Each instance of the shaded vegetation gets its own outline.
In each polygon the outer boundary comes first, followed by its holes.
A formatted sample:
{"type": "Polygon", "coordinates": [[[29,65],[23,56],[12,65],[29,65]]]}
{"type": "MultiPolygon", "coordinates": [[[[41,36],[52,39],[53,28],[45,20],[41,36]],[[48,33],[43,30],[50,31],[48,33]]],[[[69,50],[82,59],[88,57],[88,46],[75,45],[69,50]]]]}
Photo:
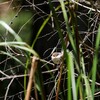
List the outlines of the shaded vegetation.
{"type": "Polygon", "coordinates": [[[97,5],[99,1],[92,1],[70,0],[62,1],[64,0],[57,0],[59,1],[51,0],[46,1],[38,0],[21,0],[23,1],[17,0],[13,1],[13,0],[7,1],[9,0],[2,0],[0,3],[0,62],[0,100],[18,100],[28,98],[38,100],[67,100],[65,99],[72,100],[99,100],[100,96],[100,62],[99,58],[100,52],[100,25],[99,27],[100,21],[100,15],[99,6],[97,5]],[[31,93],[28,94],[28,88],[31,93]],[[34,61],[34,56],[36,57],[34,61]]]}

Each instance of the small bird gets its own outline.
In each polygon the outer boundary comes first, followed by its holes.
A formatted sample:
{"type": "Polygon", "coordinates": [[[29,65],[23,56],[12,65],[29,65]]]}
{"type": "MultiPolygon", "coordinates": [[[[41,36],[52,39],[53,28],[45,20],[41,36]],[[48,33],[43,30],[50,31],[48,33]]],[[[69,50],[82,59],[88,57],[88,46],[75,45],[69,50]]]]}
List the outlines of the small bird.
{"type": "MultiPolygon", "coordinates": [[[[51,60],[52,60],[54,64],[60,64],[63,60],[64,56],[64,52],[63,49],[59,52],[55,52],[51,53],[52,55],[51,56],[51,60]]],[[[69,45],[69,39],[67,33],[66,36],[64,38],[64,43],[65,41],[66,49],[69,45]]],[[[54,48],[53,52],[55,50],[54,48]]],[[[66,50],[67,52],[67,49],[66,50]]]]}
{"type": "Polygon", "coordinates": [[[53,54],[52,52],[51,59],[52,60],[54,64],[60,64],[62,62],[63,58],[63,52],[54,52],[53,54]]]}

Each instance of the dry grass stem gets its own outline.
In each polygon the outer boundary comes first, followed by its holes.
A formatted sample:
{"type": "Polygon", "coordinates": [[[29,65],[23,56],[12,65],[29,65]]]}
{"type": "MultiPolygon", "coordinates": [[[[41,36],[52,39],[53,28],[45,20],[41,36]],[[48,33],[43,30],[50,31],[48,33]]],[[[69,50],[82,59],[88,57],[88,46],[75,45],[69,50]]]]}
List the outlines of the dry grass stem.
{"type": "Polygon", "coordinates": [[[60,67],[60,72],[58,80],[57,88],[56,92],[56,96],[55,100],[58,100],[59,93],[61,81],[62,75],[63,66],[63,62],[61,62],[60,67]]]}
{"type": "Polygon", "coordinates": [[[38,58],[34,56],[33,56],[31,68],[29,79],[29,80],[26,93],[25,100],[30,100],[30,96],[32,85],[33,82],[36,82],[34,80],[35,72],[37,67],[38,61],[37,63],[38,59],[38,58]]]}

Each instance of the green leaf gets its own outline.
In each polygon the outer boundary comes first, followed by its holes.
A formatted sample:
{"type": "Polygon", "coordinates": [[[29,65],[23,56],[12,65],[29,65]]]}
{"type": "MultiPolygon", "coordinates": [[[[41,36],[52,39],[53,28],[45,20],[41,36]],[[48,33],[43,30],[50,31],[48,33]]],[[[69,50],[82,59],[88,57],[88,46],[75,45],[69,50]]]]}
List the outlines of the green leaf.
{"type": "Polygon", "coordinates": [[[22,41],[22,40],[12,28],[7,24],[3,21],[0,21],[0,24],[7,30],[12,34],[17,41],[22,41]]]}

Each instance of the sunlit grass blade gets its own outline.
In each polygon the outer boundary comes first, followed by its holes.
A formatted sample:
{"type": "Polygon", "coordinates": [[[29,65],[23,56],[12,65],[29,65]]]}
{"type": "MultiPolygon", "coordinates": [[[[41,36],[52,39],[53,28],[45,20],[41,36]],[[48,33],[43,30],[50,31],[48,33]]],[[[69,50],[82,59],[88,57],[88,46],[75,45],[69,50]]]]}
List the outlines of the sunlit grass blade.
{"type": "Polygon", "coordinates": [[[12,45],[16,48],[18,48],[25,51],[29,52],[35,56],[39,57],[38,56],[38,54],[32,49],[30,48],[32,47],[26,47],[24,46],[12,45]]]}
{"type": "Polygon", "coordinates": [[[92,97],[92,93],[91,88],[89,83],[88,76],[86,76],[86,72],[85,67],[84,59],[82,55],[82,51],[80,47],[81,58],[80,56],[81,60],[79,61],[81,61],[80,64],[81,62],[82,74],[81,75],[84,80],[85,85],[86,97],[84,97],[88,99],[86,100],[93,100],[92,97]]]}
{"type": "Polygon", "coordinates": [[[86,100],[93,100],[92,95],[91,87],[90,86],[89,81],[86,75],[84,74],[82,74],[83,80],[84,78],[85,85],[86,97],[84,97],[88,99],[86,100]]]}
{"type": "Polygon", "coordinates": [[[5,46],[10,45],[8,46],[13,45],[21,45],[19,46],[23,45],[27,45],[26,44],[25,42],[19,42],[15,41],[17,42],[13,41],[9,42],[8,41],[6,42],[0,42],[0,46],[2,46],[7,45],[5,46]]]}
{"type": "Polygon", "coordinates": [[[35,52],[36,51],[32,49],[29,45],[24,42],[2,42],[1,41],[0,46],[8,46],[15,47],[15,48],[23,50],[28,52],[36,56],[37,56],[39,55],[35,52]]]}
{"type": "Polygon", "coordinates": [[[7,24],[3,21],[0,21],[0,23],[6,30],[10,32],[10,34],[12,34],[17,41],[22,41],[22,40],[12,28],[7,24]]]}
{"type": "Polygon", "coordinates": [[[71,77],[70,76],[71,80],[71,83],[73,96],[73,100],[77,100],[76,89],[75,74],[74,69],[74,62],[73,58],[74,60],[73,55],[70,51],[68,54],[69,58],[69,69],[71,70],[69,70],[71,77]]]}
{"type": "Polygon", "coordinates": [[[73,62],[71,61],[73,61],[71,57],[70,53],[68,53],[68,58],[67,63],[68,71],[67,76],[68,74],[68,80],[67,84],[68,92],[68,100],[72,100],[71,91],[72,93],[71,88],[71,72],[70,67],[72,66],[73,62]]]}
{"type": "Polygon", "coordinates": [[[76,83],[76,92],[77,98],[79,93],[77,92],[79,92],[79,88],[81,88],[80,84],[81,80],[81,76],[82,75],[78,76],[76,83]]]}
{"type": "Polygon", "coordinates": [[[99,49],[100,39],[100,27],[99,25],[98,32],[96,38],[95,49],[93,61],[92,72],[92,82],[93,80],[92,85],[92,94],[94,100],[95,85],[96,77],[97,68],[98,60],[98,52],[100,48],[99,49]]]}

